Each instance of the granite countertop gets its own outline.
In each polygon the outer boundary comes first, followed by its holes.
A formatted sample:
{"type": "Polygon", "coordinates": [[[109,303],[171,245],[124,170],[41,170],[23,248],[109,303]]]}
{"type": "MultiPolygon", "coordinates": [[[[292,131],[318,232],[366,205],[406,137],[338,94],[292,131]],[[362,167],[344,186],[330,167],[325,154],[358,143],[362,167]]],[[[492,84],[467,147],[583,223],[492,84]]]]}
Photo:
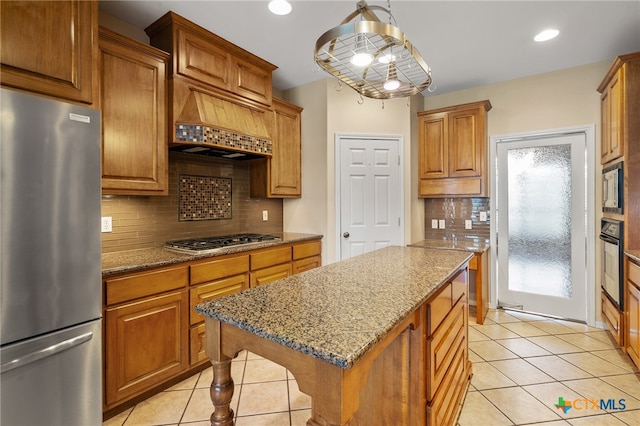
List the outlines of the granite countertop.
{"type": "Polygon", "coordinates": [[[191,254],[178,252],[163,247],[123,251],[110,253],[106,253],[102,255],[102,274],[103,278],[117,274],[138,271],[206,258],[248,251],[268,247],[305,241],[310,240],[321,239],[323,235],[296,233],[281,233],[272,235],[278,235],[281,239],[276,241],[267,241],[255,244],[234,246],[220,249],[214,253],[202,254],[191,254]]]}
{"type": "Polygon", "coordinates": [[[349,368],[401,321],[421,305],[474,255],[460,251],[391,246],[335,263],[330,264],[268,284],[197,305],[196,311],[210,317],[343,368],[349,368]]]}
{"type": "Polygon", "coordinates": [[[625,250],[624,252],[627,256],[640,263],[640,250],[625,250]]]}
{"type": "Polygon", "coordinates": [[[482,253],[486,251],[490,248],[490,244],[485,242],[464,240],[443,240],[427,239],[414,243],[408,245],[411,247],[418,247],[451,250],[457,250],[474,252],[478,253],[482,253]]]}

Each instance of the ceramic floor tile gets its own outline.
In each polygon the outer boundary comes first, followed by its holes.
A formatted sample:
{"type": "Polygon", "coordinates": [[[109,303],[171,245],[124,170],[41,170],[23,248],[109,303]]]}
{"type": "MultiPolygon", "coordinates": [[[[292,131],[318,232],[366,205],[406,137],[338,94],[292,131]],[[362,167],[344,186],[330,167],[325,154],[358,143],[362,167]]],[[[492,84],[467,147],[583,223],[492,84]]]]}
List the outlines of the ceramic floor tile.
{"type": "Polygon", "coordinates": [[[556,318],[556,322],[572,329],[579,332],[591,332],[600,331],[603,330],[598,328],[585,325],[587,324],[577,322],[557,319],[556,318]]]}
{"type": "Polygon", "coordinates": [[[625,423],[614,416],[610,414],[603,414],[601,415],[593,416],[577,418],[569,420],[569,423],[574,426],[625,426],[625,423]]]}
{"type": "Polygon", "coordinates": [[[509,425],[513,425],[513,423],[479,392],[469,392],[466,396],[458,424],[460,426],[483,426],[490,425],[494,426],[509,425]]]}
{"type": "Polygon", "coordinates": [[[542,383],[554,382],[554,378],[546,374],[526,361],[518,358],[519,359],[514,359],[490,362],[491,365],[520,386],[542,383]]]}
{"type": "Polygon", "coordinates": [[[129,415],[133,409],[134,408],[130,408],[126,410],[107,420],[103,422],[103,426],[120,426],[124,425],[125,422],[129,415]]]}
{"type": "Polygon", "coordinates": [[[527,312],[522,312],[510,310],[505,310],[504,312],[508,315],[516,318],[522,321],[533,322],[544,321],[547,319],[546,318],[538,315],[526,313],[527,312]]]}
{"type": "MultiPolygon", "coordinates": [[[[214,408],[211,399],[209,389],[202,388],[200,389],[195,389],[189,401],[182,419],[181,424],[185,422],[207,421],[213,412],[214,408]]],[[[236,414],[240,391],[240,385],[235,385],[230,407],[236,414]]]]}
{"type": "Polygon", "coordinates": [[[247,355],[247,360],[256,360],[265,359],[259,355],[256,354],[252,352],[246,351],[247,355]]]}
{"type": "MultiPolygon", "coordinates": [[[[601,379],[605,382],[627,393],[640,401],[640,374],[625,374],[623,375],[603,377],[601,379]]],[[[640,417],[638,417],[639,421],[638,422],[640,425],[640,417]]]]}
{"type": "Polygon", "coordinates": [[[469,342],[469,348],[472,350],[484,360],[487,361],[491,361],[504,359],[517,358],[517,355],[507,349],[494,341],[481,341],[477,342],[469,342]]]}
{"type": "Polygon", "coordinates": [[[291,411],[291,426],[306,426],[308,421],[311,416],[311,410],[310,409],[306,410],[301,410],[291,411]]]}
{"type": "Polygon", "coordinates": [[[591,351],[592,354],[601,358],[629,372],[640,372],[640,371],[633,363],[628,355],[620,348],[611,349],[600,351],[591,351]]]}
{"type": "Polygon", "coordinates": [[[554,407],[547,407],[520,387],[513,388],[492,389],[480,392],[507,417],[515,424],[523,424],[550,421],[561,420],[560,416],[553,411],[554,407]]]}
{"type": "Polygon", "coordinates": [[[568,334],[575,333],[575,330],[571,328],[552,320],[544,320],[546,321],[541,321],[530,324],[550,334],[568,334]]]}
{"type": "Polygon", "coordinates": [[[493,339],[498,339],[515,338],[522,337],[517,334],[509,330],[500,324],[496,324],[492,325],[475,326],[478,331],[489,337],[493,339]]]}
{"type": "Polygon", "coordinates": [[[195,388],[199,378],[199,374],[196,374],[184,380],[169,388],[167,389],[170,390],[191,390],[195,388]]]}
{"type": "Polygon", "coordinates": [[[535,327],[535,323],[520,322],[518,323],[508,323],[502,324],[502,326],[515,333],[522,337],[528,337],[537,336],[548,335],[549,333],[539,328],[535,327]]]}
{"type": "MultiPolygon", "coordinates": [[[[616,402],[617,408],[622,408],[617,405],[617,401],[624,400],[625,410],[636,410],[640,409],[640,401],[622,390],[598,378],[592,378],[590,379],[571,380],[563,382],[563,383],[586,398],[598,401],[602,399],[606,401],[612,400],[616,402]]],[[[609,411],[615,412],[615,410],[606,410],[609,411]]]]}
{"type": "Polygon", "coordinates": [[[291,410],[295,410],[310,409],[312,400],[310,396],[300,391],[298,386],[295,380],[288,380],[289,400],[291,410]]]}
{"type": "Polygon", "coordinates": [[[623,374],[627,372],[627,371],[607,361],[588,352],[583,352],[577,353],[559,355],[561,358],[586,371],[595,376],[606,376],[623,374]]]}
{"type": "Polygon", "coordinates": [[[287,381],[282,381],[261,383],[243,384],[238,405],[237,416],[247,416],[277,412],[287,412],[289,408],[287,381]]]}
{"type": "Polygon", "coordinates": [[[260,415],[241,417],[239,416],[236,420],[235,425],[238,426],[286,426],[290,425],[289,412],[284,412],[282,413],[276,413],[260,415]]]}
{"type": "Polygon", "coordinates": [[[599,340],[593,338],[583,333],[578,333],[572,334],[563,335],[562,339],[569,343],[582,349],[582,350],[589,351],[604,350],[613,348],[613,345],[610,343],[606,343],[599,340]]]}
{"type": "Polygon", "coordinates": [[[512,352],[521,357],[541,356],[546,355],[551,355],[551,353],[543,348],[535,344],[529,340],[525,338],[516,338],[512,339],[495,340],[496,342],[503,346],[512,352]]]}
{"type": "Polygon", "coordinates": [[[287,372],[285,368],[271,361],[264,359],[258,359],[256,360],[248,360],[246,363],[243,383],[255,383],[272,381],[287,380],[287,372]]]}
{"type": "Polygon", "coordinates": [[[484,361],[481,357],[471,350],[469,350],[469,360],[473,363],[480,362],[484,362],[484,361]]]}
{"type": "Polygon", "coordinates": [[[489,363],[485,362],[473,364],[473,374],[471,384],[475,389],[481,390],[504,387],[510,387],[517,386],[517,384],[489,363]]]}
{"type": "Polygon", "coordinates": [[[192,392],[191,390],[180,390],[178,391],[169,391],[161,392],[142,402],[136,405],[126,421],[124,426],[146,426],[157,425],[178,424],[184,412],[192,392]]]}
{"type": "Polygon", "coordinates": [[[547,383],[524,386],[523,389],[532,395],[544,405],[556,410],[556,412],[561,418],[566,419],[580,417],[587,415],[583,410],[577,410],[573,408],[569,408],[565,413],[563,408],[557,407],[560,398],[568,402],[573,402],[574,400],[583,399],[584,397],[565,385],[561,382],[550,382],[552,383],[547,383]]]}
{"type": "Polygon", "coordinates": [[[640,419],[640,410],[626,410],[616,413],[612,413],[613,416],[622,421],[627,425],[632,426],[637,426],[640,422],[638,419],[640,419]]]}
{"type": "Polygon", "coordinates": [[[491,340],[489,339],[491,338],[484,334],[480,331],[479,331],[478,327],[483,327],[481,326],[470,326],[468,330],[468,341],[476,341],[491,340]]]}
{"type": "Polygon", "coordinates": [[[609,332],[604,330],[599,330],[601,331],[589,332],[585,333],[585,335],[609,344],[614,345],[612,346],[617,346],[617,344],[610,333],[609,332]]]}
{"type": "MultiPolygon", "coordinates": [[[[195,387],[198,388],[210,388],[211,384],[213,380],[213,368],[211,367],[206,369],[201,372],[195,387]]],[[[242,362],[232,362],[231,369],[231,374],[235,385],[241,384],[243,380],[245,364],[243,360],[242,362]]]]}
{"type": "Polygon", "coordinates": [[[585,371],[564,360],[558,356],[553,355],[551,356],[536,357],[526,358],[526,361],[530,363],[545,373],[559,381],[593,377],[592,375],[585,371]]]}
{"type": "Polygon", "coordinates": [[[486,318],[496,323],[518,322],[521,320],[513,316],[508,314],[503,310],[492,310],[490,309],[487,314],[486,318]]]}
{"type": "Polygon", "coordinates": [[[576,352],[582,352],[582,349],[565,341],[561,338],[551,335],[547,336],[537,336],[528,338],[528,340],[537,345],[554,354],[560,354],[576,352]]]}

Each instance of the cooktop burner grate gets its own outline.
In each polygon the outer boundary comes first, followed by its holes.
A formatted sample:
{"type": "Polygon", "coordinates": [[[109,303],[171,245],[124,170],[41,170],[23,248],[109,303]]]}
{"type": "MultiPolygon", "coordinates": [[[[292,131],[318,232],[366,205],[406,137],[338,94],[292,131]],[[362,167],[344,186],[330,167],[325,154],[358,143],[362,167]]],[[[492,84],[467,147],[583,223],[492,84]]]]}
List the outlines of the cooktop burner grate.
{"type": "Polygon", "coordinates": [[[268,241],[279,240],[277,236],[265,234],[242,233],[237,234],[190,239],[168,241],[164,246],[178,251],[202,253],[232,246],[252,244],[268,241]]]}

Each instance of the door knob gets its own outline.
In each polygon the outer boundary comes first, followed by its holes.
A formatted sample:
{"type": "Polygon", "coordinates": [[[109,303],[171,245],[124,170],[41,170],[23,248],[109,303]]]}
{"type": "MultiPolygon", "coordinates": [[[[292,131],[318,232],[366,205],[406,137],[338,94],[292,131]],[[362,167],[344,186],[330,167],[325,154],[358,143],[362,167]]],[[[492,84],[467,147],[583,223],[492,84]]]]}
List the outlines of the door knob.
{"type": "Polygon", "coordinates": [[[349,232],[344,232],[343,235],[344,238],[348,238],[350,236],[349,232]]]}

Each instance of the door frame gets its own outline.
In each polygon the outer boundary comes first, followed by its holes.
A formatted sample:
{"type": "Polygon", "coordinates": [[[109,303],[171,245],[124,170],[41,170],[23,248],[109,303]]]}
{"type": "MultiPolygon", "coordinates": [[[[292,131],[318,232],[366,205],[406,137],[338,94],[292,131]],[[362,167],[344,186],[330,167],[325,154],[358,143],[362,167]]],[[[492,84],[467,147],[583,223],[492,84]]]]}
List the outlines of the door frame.
{"type": "Polygon", "coordinates": [[[496,182],[497,152],[497,143],[528,139],[549,138],[581,133],[585,136],[586,188],[586,207],[587,215],[585,232],[586,296],[587,310],[586,319],[588,325],[595,326],[596,284],[595,286],[596,268],[595,246],[596,240],[595,205],[596,201],[595,124],[578,126],[545,130],[496,135],[490,137],[489,157],[490,183],[490,239],[491,243],[490,252],[491,265],[490,270],[489,306],[495,309],[497,305],[497,261],[498,247],[496,213],[496,207],[495,202],[497,193],[496,182]]]}
{"type": "Polygon", "coordinates": [[[399,165],[399,186],[398,190],[400,195],[400,225],[399,229],[401,246],[405,244],[405,217],[404,194],[404,136],[395,134],[370,134],[348,133],[335,133],[334,138],[334,165],[335,223],[335,257],[337,262],[341,257],[341,193],[340,189],[341,177],[341,141],[357,139],[374,139],[379,140],[394,141],[398,143],[399,165]]]}

